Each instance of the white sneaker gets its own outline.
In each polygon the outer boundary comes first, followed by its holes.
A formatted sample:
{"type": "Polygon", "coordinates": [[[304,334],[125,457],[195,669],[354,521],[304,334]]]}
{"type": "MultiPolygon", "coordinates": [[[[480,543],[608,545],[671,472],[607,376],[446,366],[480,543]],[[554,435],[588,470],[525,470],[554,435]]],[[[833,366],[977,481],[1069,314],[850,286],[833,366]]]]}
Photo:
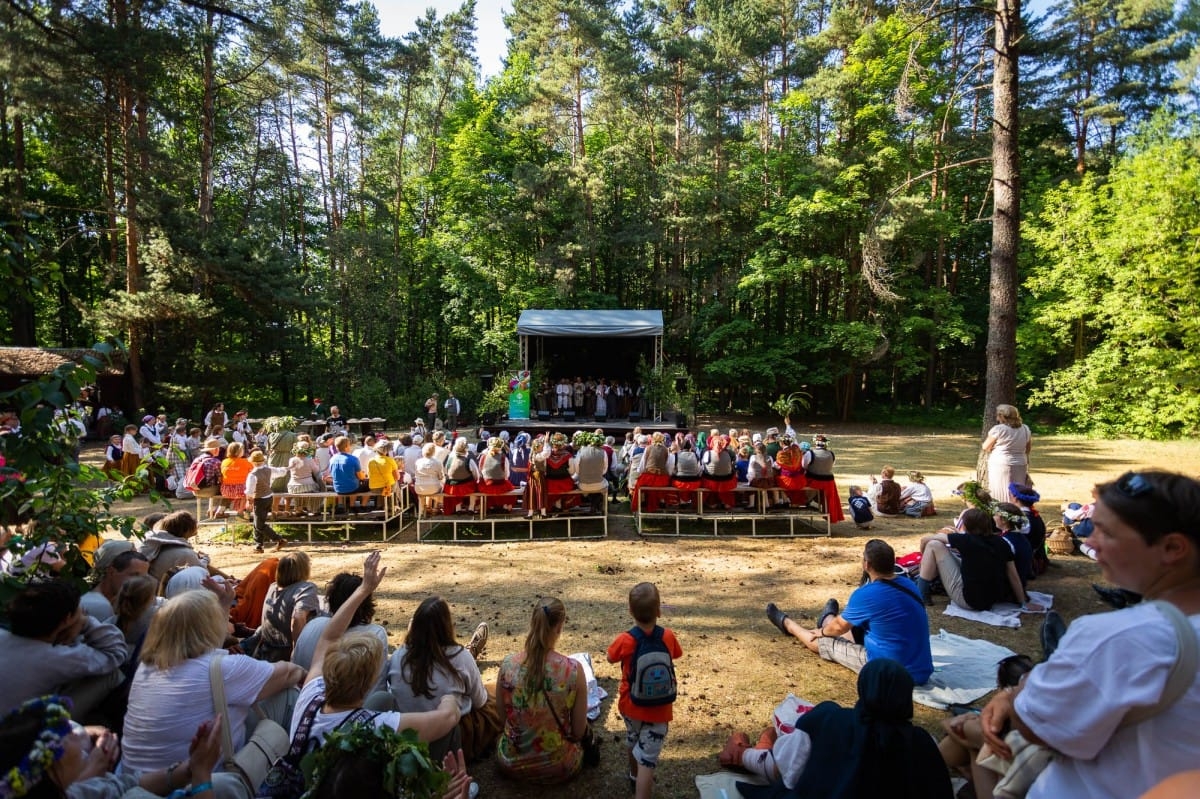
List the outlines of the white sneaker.
{"type": "Polygon", "coordinates": [[[472,781],[470,784],[468,793],[469,799],[476,799],[480,792],[480,785],[476,782],[472,781]]]}

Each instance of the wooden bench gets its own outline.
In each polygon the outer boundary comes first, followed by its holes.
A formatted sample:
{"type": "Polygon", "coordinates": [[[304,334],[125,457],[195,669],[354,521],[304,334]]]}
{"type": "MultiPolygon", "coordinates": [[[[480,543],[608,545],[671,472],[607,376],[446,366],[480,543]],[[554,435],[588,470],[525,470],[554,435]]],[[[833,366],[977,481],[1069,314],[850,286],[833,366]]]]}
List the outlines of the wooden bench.
{"type": "MultiPolygon", "coordinates": [[[[806,504],[778,508],[767,505],[767,496],[782,489],[776,488],[759,488],[747,485],[739,485],[733,491],[736,497],[754,500],[749,508],[737,506],[726,509],[705,509],[704,495],[718,493],[697,487],[694,494],[696,500],[691,504],[660,505],[659,510],[651,512],[642,509],[641,502],[632,509],[639,535],[707,535],[707,533],[685,532],[681,530],[681,520],[695,522],[712,522],[712,536],[720,535],[720,524],[750,522],[752,537],[808,537],[819,536],[832,537],[829,514],[824,506],[824,495],[816,489],[805,488],[806,504]],[[770,532],[758,533],[758,522],[787,520],[787,532],[770,532]],[[674,532],[648,530],[645,523],[647,519],[673,519],[674,532]],[[796,529],[797,521],[803,525],[799,533],[796,529]],[[824,533],[817,525],[824,521],[824,533]]],[[[680,490],[672,486],[654,487],[639,487],[638,492],[653,492],[662,494],[665,498],[678,497],[680,490]]]]}
{"type": "MultiPolygon", "coordinates": [[[[313,527],[329,528],[342,527],[347,541],[353,528],[359,526],[379,526],[383,542],[391,540],[407,527],[403,516],[413,510],[407,485],[399,485],[389,497],[377,491],[344,495],[329,491],[303,494],[274,493],[269,523],[306,527],[307,542],[312,543],[313,527]],[[399,519],[396,531],[389,535],[388,526],[399,519]],[[309,507],[313,509],[307,512],[299,509],[309,507]]],[[[226,527],[234,516],[208,520],[201,507],[206,498],[197,497],[197,518],[201,525],[226,527]]]]}
{"type": "MultiPolygon", "coordinates": [[[[426,513],[421,499],[429,499],[440,505],[442,494],[418,496],[417,521],[417,541],[432,543],[448,543],[507,540],[496,538],[496,525],[525,525],[529,541],[539,537],[536,533],[553,531],[562,522],[566,523],[566,539],[598,539],[607,537],[608,517],[607,490],[586,492],[576,489],[569,492],[555,493],[553,497],[586,497],[601,494],[601,513],[593,513],[587,503],[572,509],[555,513],[546,517],[525,518],[528,511],[523,505],[524,490],[518,489],[501,495],[476,492],[469,495],[469,501],[477,505],[474,513],[446,515],[441,513],[426,513]],[[508,513],[489,511],[487,499],[513,499],[514,510],[508,513]],[[573,528],[574,522],[600,522],[600,534],[588,532],[577,534],[573,528]],[[437,527],[449,524],[452,534],[448,542],[430,538],[437,527]],[[486,540],[480,535],[459,536],[459,526],[464,526],[469,530],[486,526],[489,532],[486,540]]],[[[547,535],[542,538],[558,539],[564,536],[547,535]]]]}

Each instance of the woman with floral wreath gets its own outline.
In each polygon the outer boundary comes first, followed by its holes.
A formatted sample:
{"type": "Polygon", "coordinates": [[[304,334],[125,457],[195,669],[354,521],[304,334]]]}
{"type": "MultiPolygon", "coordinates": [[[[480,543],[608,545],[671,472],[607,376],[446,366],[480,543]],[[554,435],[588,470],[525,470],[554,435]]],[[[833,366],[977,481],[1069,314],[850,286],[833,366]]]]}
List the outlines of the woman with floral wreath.
{"type": "Polygon", "coordinates": [[[187,758],[166,768],[142,773],[110,774],[121,754],[117,735],[104,728],[85,728],[71,720],[69,700],[51,695],[29,700],[0,719],[0,795],[6,799],[116,799],[137,788],[156,796],[177,795],[210,799],[214,792],[212,780],[213,769],[221,756],[221,716],[200,723],[192,739],[187,758]]]}

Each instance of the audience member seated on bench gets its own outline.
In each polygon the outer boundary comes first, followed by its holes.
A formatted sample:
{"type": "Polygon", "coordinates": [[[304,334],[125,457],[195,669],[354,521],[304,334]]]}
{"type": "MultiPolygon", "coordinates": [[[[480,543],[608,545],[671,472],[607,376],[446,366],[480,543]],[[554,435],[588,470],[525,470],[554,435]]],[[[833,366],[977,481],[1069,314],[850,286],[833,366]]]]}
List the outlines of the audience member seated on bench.
{"type": "Polygon", "coordinates": [[[443,488],[443,482],[445,478],[445,470],[442,462],[435,458],[437,447],[432,441],[424,444],[421,457],[416,460],[413,487],[415,492],[419,498],[421,515],[430,515],[435,509],[443,488]]]}
{"type": "Polygon", "coordinates": [[[651,435],[650,442],[641,455],[641,466],[634,489],[631,493],[631,504],[633,508],[642,507],[645,512],[654,513],[659,510],[663,499],[664,492],[648,491],[643,494],[639,489],[648,487],[655,488],[669,487],[671,483],[671,471],[674,459],[665,445],[665,436],[660,432],[656,432],[651,435]]]}
{"type": "Polygon", "coordinates": [[[670,485],[677,490],[680,504],[694,504],[696,500],[696,492],[700,485],[701,473],[700,458],[696,453],[693,441],[689,438],[685,438],[680,446],[680,450],[674,455],[674,464],[671,476],[670,485]]]}
{"type": "Polygon", "coordinates": [[[730,439],[725,435],[717,435],[710,443],[710,447],[701,457],[702,471],[701,487],[705,490],[704,500],[706,505],[727,510],[732,508],[735,503],[734,489],[737,485],[733,456],[729,449],[730,439]]]}
{"type": "Polygon", "coordinates": [[[401,468],[392,455],[393,443],[385,439],[377,441],[374,447],[374,455],[368,462],[368,487],[370,491],[379,493],[385,497],[390,497],[393,493],[401,478],[401,468]]]}
{"type": "Polygon", "coordinates": [[[804,451],[795,441],[794,436],[789,433],[785,433],[780,438],[780,448],[775,457],[775,463],[778,469],[777,483],[784,492],[792,505],[803,506],[805,502],[805,489],[807,484],[803,465],[804,451]]]}
{"type": "Polygon", "coordinates": [[[587,432],[579,434],[576,438],[577,453],[572,462],[572,467],[579,490],[586,494],[593,514],[598,515],[603,513],[608,490],[608,484],[605,475],[608,470],[608,456],[603,448],[604,438],[599,435],[587,432]]]}
{"type": "MultiPolygon", "coordinates": [[[[444,484],[442,489],[443,497],[443,513],[447,515],[455,513],[460,502],[464,500],[470,501],[470,495],[477,492],[480,472],[469,451],[469,442],[464,436],[455,439],[453,448],[446,462],[444,484]]],[[[473,511],[469,504],[465,511],[473,511]]]]}
{"type": "Polygon", "coordinates": [[[478,493],[486,494],[490,496],[486,501],[489,510],[499,507],[511,510],[514,501],[511,496],[505,496],[516,490],[511,480],[511,466],[505,448],[505,441],[498,436],[489,438],[487,448],[480,458],[479,468],[480,476],[477,489],[478,493]]]}
{"type": "Polygon", "coordinates": [[[0,681],[0,708],[12,709],[35,697],[56,693],[71,697],[77,718],[87,722],[91,714],[123,680],[121,669],[127,654],[127,646],[121,630],[85,614],[80,605],[80,592],[73,584],[56,579],[26,585],[10,600],[7,608],[10,630],[0,629],[0,649],[4,654],[4,679],[0,681]]]}
{"type": "Polygon", "coordinates": [[[340,495],[349,495],[369,491],[367,476],[362,470],[360,460],[352,454],[352,440],[345,436],[337,436],[334,445],[337,451],[330,459],[329,472],[325,481],[332,486],[333,491],[340,495]]]}
{"type": "MultiPolygon", "coordinates": [[[[779,485],[775,463],[767,452],[765,443],[756,433],[756,439],[752,444],[752,451],[747,469],[747,482],[752,487],[762,489],[774,489],[779,485]]],[[[781,506],[786,504],[787,494],[781,490],[767,490],[764,496],[764,501],[770,506],[781,506]]]]}
{"type": "Polygon", "coordinates": [[[576,487],[572,474],[572,456],[566,446],[567,440],[563,433],[554,433],[550,439],[551,452],[545,457],[545,500],[547,509],[565,511],[580,503],[580,497],[574,493],[576,487]]]}

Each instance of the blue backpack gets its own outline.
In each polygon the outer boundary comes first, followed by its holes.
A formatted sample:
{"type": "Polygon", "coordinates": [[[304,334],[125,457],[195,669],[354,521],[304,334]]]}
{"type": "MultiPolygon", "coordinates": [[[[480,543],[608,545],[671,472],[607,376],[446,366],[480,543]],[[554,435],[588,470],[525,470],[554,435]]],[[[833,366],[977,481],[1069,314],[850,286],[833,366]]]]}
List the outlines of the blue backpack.
{"type": "Polygon", "coordinates": [[[639,627],[635,626],[629,632],[637,644],[631,660],[629,676],[630,700],[636,705],[650,707],[674,703],[677,696],[677,682],[672,658],[664,640],[664,629],[657,625],[649,636],[639,627]]]}

